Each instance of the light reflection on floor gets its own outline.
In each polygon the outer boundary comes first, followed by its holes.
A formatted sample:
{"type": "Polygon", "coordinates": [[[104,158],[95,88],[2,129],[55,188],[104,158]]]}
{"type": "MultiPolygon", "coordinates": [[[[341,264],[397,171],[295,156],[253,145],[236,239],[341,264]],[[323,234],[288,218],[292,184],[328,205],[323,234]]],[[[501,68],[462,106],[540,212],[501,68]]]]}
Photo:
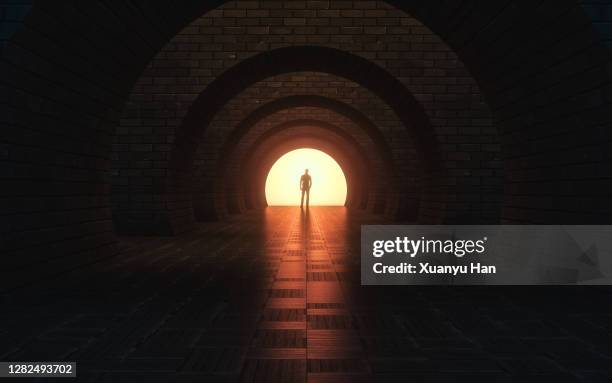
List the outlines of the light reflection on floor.
{"type": "Polygon", "coordinates": [[[315,207],[302,211],[297,207],[275,207],[220,223],[201,224],[193,232],[170,238],[123,238],[121,255],[1,297],[4,303],[0,316],[0,361],[77,361],[79,380],[91,382],[139,381],[148,382],[307,382],[428,381],[575,381],[576,376],[608,380],[610,340],[609,324],[609,289],[544,289],[477,287],[464,288],[359,285],[359,226],[362,222],[381,223],[372,216],[353,214],[342,207],[315,207]]]}

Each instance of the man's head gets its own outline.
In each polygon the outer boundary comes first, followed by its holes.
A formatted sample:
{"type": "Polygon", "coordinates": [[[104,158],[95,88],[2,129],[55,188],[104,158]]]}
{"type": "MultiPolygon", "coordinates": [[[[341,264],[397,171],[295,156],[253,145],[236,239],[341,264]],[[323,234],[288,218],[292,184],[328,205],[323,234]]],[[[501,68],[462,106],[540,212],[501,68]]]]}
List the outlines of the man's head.
{"type": "Polygon", "coordinates": [[[308,169],[305,169],[305,173],[303,174],[308,174],[309,170],[308,172],[308,169]]]}

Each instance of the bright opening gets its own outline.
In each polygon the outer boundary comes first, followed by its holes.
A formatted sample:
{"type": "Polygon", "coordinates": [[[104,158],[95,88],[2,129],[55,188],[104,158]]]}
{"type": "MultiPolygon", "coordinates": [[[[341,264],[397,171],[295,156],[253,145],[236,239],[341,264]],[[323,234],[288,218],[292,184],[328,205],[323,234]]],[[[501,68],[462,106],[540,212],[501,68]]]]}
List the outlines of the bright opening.
{"type": "Polygon", "coordinates": [[[347,185],[344,173],[336,161],[326,153],[315,149],[301,148],[287,153],[278,159],[272,167],[266,179],[265,192],[268,205],[273,206],[289,206],[300,205],[301,197],[301,177],[307,168],[313,184],[310,189],[310,205],[329,206],[343,206],[346,200],[347,192],[347,185]]]}

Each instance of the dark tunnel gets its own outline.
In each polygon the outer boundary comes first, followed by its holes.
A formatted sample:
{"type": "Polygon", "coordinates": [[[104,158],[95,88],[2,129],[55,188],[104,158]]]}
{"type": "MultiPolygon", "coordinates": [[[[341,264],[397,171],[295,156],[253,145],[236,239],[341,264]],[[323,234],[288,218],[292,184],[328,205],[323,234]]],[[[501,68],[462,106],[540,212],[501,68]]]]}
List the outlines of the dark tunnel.
{"type": "Polygon", "coordinates": [[[364,290],[356,276],[360,224],[612,224],[611,53],[612,0],[570,0],[548,1],[154,1],[11,1],[0,4],[2,27],[0,34],[2,201],[0,296],[11,315],[0,314],[0,360],[77,360],[89,381],[110,381],[126,370],[134,380],[207,379],[222,381],[388,381],[440,377],[435,368],[474,359],[489,362],[487,371],[466,364],[443,371],[484,379],[582,381],[609,380],[612,336],[607,320],[611,314],[611,289],[547,288],[532,294],[501,288],[364,290]],[[345,206],[303,212],[267,206],[264,188],[267,173],[282,155],[297,148],[312,148],[331,154],[345,173],[348,193],[345,206]],[[597,363],[586,365],[554,348],[579,344],[597,363]],[[415,342],[395,342],[390,332],[396,330],[415,342]],[[532,335],[533,327],[544,328],[545,338],[532,335]],[[474,320],[457,317],[472,307],[474,320]],[[292,300],[284,306],[274,299],[292,300]]]}

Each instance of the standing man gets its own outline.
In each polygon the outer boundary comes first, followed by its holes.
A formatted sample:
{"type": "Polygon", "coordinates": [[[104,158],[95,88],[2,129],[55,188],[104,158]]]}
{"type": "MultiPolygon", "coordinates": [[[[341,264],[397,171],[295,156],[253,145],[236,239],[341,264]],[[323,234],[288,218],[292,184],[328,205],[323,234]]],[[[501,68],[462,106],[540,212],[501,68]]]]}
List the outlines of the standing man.
{"type": "Polygon", "coordinates": [[[301,203],[300,207],[302,208],[304,203],[304,194],[306,194],[306,205],[308,208],[309,204],[309,195],[310,189],[312,185],[312,181],[311,177],[308,173],[308,169],[305,169],[305,173],[301,176],[300,180],[301,198],[301,203]]]}

